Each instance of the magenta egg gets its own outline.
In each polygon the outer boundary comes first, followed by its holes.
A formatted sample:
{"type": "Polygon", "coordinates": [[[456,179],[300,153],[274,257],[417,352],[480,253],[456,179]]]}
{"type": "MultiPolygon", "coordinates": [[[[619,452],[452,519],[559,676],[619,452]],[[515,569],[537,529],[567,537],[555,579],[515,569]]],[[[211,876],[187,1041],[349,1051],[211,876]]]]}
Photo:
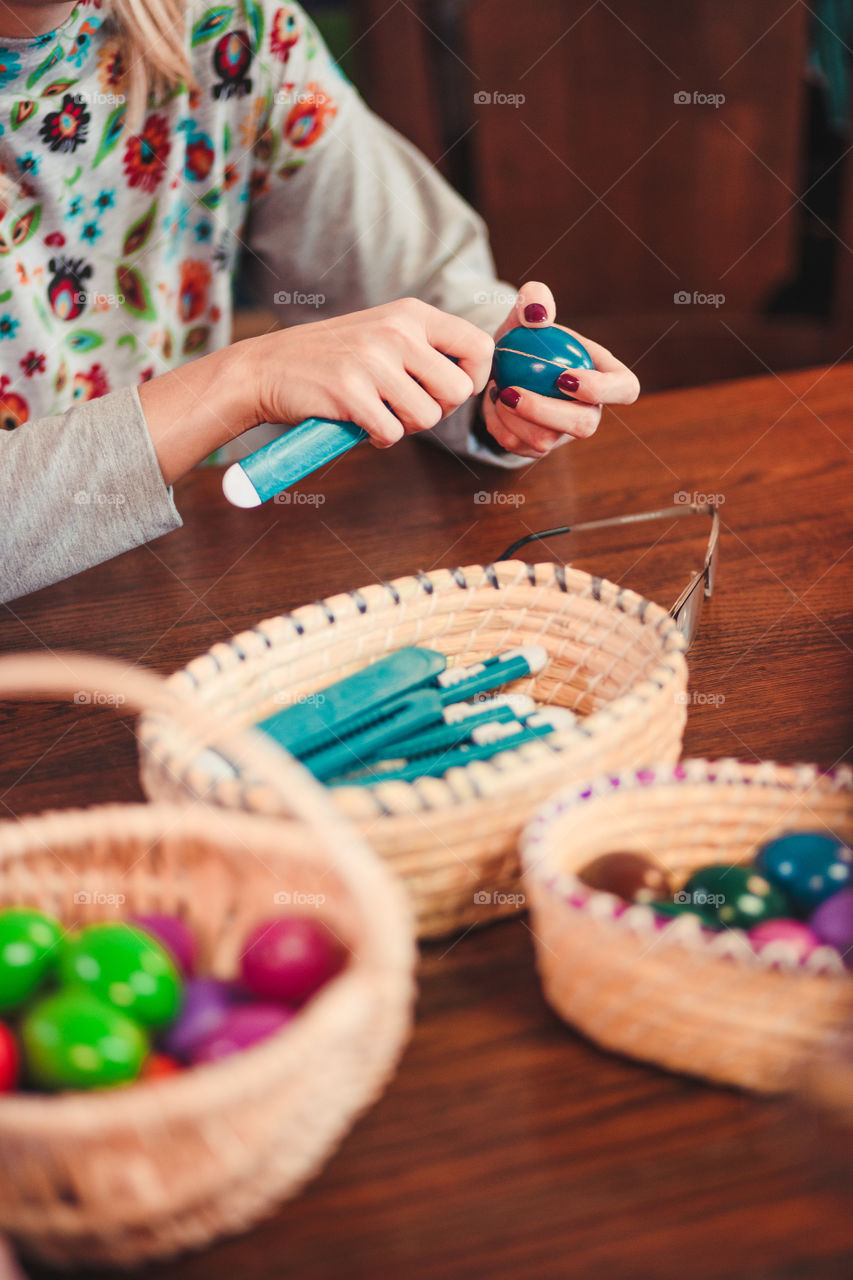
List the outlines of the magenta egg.
{"type": "Polygon", "coordinates": [[[770,947],[777,947],[781,957],[783,947],[786,954],[795,954],[798,960],[803,960],[817,947],[821,944],[821,940],[809,925],[795,919],[783,917],[764,921],[749,929],[748,936],[753,949],[760,954],[770,947]]]}
{"type": "Polygon", "coordinates": [[[225,1015],[215,1030],[197,1044],[192,1054],[193,1065],[216,1061],[248,1048],[269,1037],[287,1025],[295,1015],[295,1010],[278,1004],[260,1003],[251,1003],[233,1007],[225,1015]]]}
{"type": "Polygon", "coordinates": [[[184,990],[183,1004],[179,1017],[161,1038],[161,1044],[166,1053],[182,1061],[189,1061],[199,1043],[217,1030],[230,1010],[245,996],[234,984],[208,977],[187,980],[184,990]]]}
{"type": "Polygon", "coordinates": [[[809,923],[823,943],[836,948],[841,954],[846,964],[853,965],[853,889],[845,889],[824,900],[812,914],[809,923]]]}
{"type": "Polygon", "coordinates": [[[295,916],[263,920],[248,936],[244,945],[242,959],[242,978],[247,988],[259,997],[295,1005],[302,1004],[342,969],[345,957],[344,948],[322,923],[305,917],[295,916]]]}
{"type": "Polygon", "coordinates": [[[151,935],[168,949],[182,974],[187,977],[193,973],[195,967],[197,952],[197,944],[195,936],[187,924],[179,916],[157,913],[131,916],[132,922],[138,927],[151,935]]]}

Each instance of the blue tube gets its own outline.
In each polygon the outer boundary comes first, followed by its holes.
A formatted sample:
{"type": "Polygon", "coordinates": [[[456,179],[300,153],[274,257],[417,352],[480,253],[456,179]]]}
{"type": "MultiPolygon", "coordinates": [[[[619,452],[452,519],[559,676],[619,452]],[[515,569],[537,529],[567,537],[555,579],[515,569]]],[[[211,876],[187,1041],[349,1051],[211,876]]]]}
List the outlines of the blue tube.
{"type": "Polygon", "coordinates": [[[228,469],[223,478],[223,491],[230,502],[242,507],[255,506],[267,501],[278,493],[290,487],[318,468],[340,456],[367,437],[367,432],[351,422],[309,418],[228,469]]]}

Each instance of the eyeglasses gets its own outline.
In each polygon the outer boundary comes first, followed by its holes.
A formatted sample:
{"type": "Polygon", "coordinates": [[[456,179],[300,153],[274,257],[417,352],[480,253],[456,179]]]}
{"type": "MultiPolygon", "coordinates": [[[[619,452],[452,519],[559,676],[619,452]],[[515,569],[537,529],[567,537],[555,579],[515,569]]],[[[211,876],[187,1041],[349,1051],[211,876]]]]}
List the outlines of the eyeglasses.
{"type": "Polygon", "coordinates": [[[528,544],[567,534],[628,525],[656,519],[701,515],[711,516],[711,528],[702,569],[694,574],[669,611],[679,629],[685,638],[687,647],[691,645],[697,632],[704,600],[712,595],[716,574],[719,540],[719,513],[713,504],[686,504],[658,510],[596,520],[532,533],[511,544],[497,559],[502,560],[512,559],[521,548],[528,544]]]}

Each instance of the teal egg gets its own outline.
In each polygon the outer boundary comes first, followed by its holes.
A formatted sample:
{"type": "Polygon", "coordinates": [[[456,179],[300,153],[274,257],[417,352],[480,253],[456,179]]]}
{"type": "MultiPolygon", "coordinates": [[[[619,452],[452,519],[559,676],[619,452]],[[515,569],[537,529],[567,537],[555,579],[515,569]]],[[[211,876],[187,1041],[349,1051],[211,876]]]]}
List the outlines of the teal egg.
{"type": "Polygon", "coordinates": [[[532,328],[518,325],[498,340],[495,351],[495,382],[500,390],[513,385],[551,398],[571,399],[556,386],[557,378],[566,370],[593,369],[594,365],[590,355],[579,341],[560,327],[532,328]]]}
{"type": "Polygon", "coordinates": [[[839,839],[825,832],[812,831],[788,832],[767,842],[759,848],[755,858],[755,867],[769,880],[784,890],[800,915],[808,915],[825,900],[841,890],[853,887],[853,851],[839,839]]]}

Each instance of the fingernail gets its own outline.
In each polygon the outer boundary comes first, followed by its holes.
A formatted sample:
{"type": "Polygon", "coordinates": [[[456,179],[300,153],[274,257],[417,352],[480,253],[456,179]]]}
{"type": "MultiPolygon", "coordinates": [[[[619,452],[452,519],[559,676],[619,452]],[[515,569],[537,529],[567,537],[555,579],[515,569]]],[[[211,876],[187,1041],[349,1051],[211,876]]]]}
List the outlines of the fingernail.
{"type": "Polygon", "coordinates": [[[503,404],[512,409],[516,408],[520,400],[520,393],[512,387],[508,387],[501,390],[499,398],[503,404]]]}
{"type": "Polygon", "coordinates": [[[531,303],[525,307],[524,314],[525,320],[530,323],[541,323],[547,319],[547,310],[542,304],[536,303],[531,303]]]}
{"type": "Polygon", "coordinates": [[[578,378],[568,372],[564,372],[557,378],[557,386],[562,390],[566,392],[574,392],[578,390],[580,385],[578,378]]]}
{"type": "Polygon", "coordinates": [[[497,401],[498,397],[498,391],[497,387],[494,383],[489,386],[489,398],[493,404],[497,401]]]}

